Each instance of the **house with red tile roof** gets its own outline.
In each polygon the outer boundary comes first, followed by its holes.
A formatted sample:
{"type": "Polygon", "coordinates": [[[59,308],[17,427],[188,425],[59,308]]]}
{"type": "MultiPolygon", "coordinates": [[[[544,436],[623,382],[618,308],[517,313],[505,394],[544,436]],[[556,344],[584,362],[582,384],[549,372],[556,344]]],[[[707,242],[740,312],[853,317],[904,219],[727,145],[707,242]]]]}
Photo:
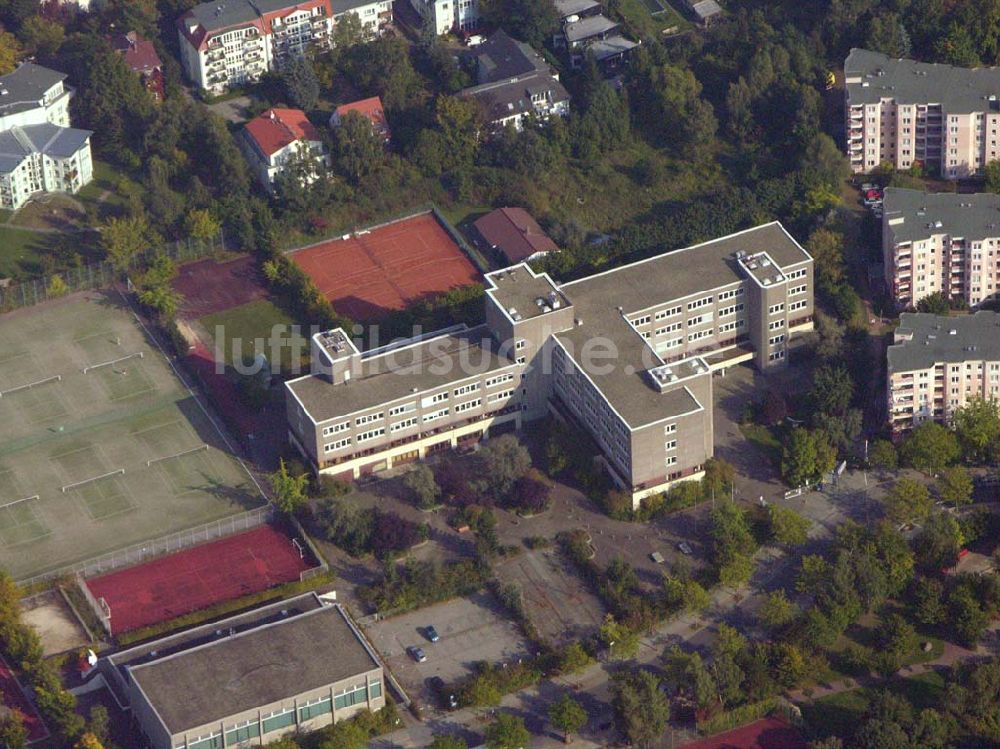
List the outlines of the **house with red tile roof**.
{"type": "Polygon", "coordinates": [[[242,132],[241,144],[251,166],[261,184],[268,190],[272,189],[277,178],[299,154],[305,153],[328,167],[331,163],[327,149],[317,129],[307,118],[303,110],[280,108],[271,108],[247,123],[242,132]]]}
{"type": "Polygon", "coordinates": [[[123,55],[126,63],[131,70],[139,75],[144,85],[158,103],[164,99],[164,87],[165,83],[161,61],[152,42],[143,38],[135,30],[126,33],[113,36],[110,41],[113,48],[118,52],[123,55]]]}
{"type": "Polygon", "coordinates": [[[350,112],[355,112],[371,121],[374,130],[387,144],[391,139],[391,133],[380,97],[377,96],[338,106],[331,116],[329,123],[331,128],[338,127],[343,117],[350,112]]]}
{"type": "Polygon", "coordinates": [[[477,241],[482,247],[500,253],[511,265],[539,257],[559,249],[553,240],[547,236],[532,216],[522,209],[515,207],[504,207],[495,210],[478,219],[473,225],[478,236],[477,241]]]}

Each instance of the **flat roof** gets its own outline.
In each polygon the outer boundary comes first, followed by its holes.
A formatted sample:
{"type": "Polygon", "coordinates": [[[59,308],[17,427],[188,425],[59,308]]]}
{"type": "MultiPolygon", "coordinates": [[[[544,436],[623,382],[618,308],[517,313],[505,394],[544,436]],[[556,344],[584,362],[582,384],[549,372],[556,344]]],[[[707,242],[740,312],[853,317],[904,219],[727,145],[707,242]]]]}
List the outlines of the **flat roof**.
{"type": "Polygon", "coordinates": [[[587,50],[591,53],[598,62],[626,53],[639,46],[639,43],[628,39],[623,36],[616,34],[604,39],[594,41],[587,46],[587,50]]]}
{"type": "Polygon", "coordinates": [[[554,0],[554,4],[559,15],[563,19],[573,15],[578,15],[602,6],[598,0],[554,0]]]}
{"type": "Polygon", "coordinates": [[[1000,93],[1000,68],[964,68],[936,63],[926,63],[908,59],[895,59],[881,53],[854,47],[844,62],[848,105],[877,103],[884,99],[893,99],[900,104],[939,104],[949,112],[964,113],[989,110],[1000,111],[996,98],[1000,93]]]}
{"type": "Polygon", "coordinates": [[[564,28],[564,33],[567,40],[571,43],[609,32],[618,28],[619,24],[602,15],[596,15],[583,18],[577,21],[567,24],[564,28]]]}
{"type": "Polygon", "coordinates": [[[940,362],[951,363],[986,360],[1000,361],[1000,314],[986,311],[979,311],[973,315],[954,317],[920,313],[903,313],[900,317],[900,325],[896,332],[897,337],[909,335],[909,339],[890,345],[887,350],[888,367],[889,373],[928,369],[940,362]]]}
{"type": "Polygon", "coordinates": [[[426,338],[417,343],[378,350],[361,356],[360,372],[353,372],[349,383],[334,385],[320,375],[310,375],[288,382],[287,386],[316,423],[323,422],[445,386],[458,380],[501,369],[516,364],[512,359],[500,355],[487,327],[481,325],[473,328],[463,328],[426,338]]]}
{"type": "Polygon", "coordinates": [[[545,274],[535,274],[527,265],[523,264],[489,274],[488,279],[494,286],[487,291],[506,311],[509,317],[516,321],[537,317],[553,309],[571,306],[571,301],[559,291],[559,287],[545,274]],[[544,305],[537,302],[544,299],[544,305]]]}
{"type": "Polygon", "coordinates": [[[172,735],[248,711],[378,669],[380,665],[361,640],[339,605],[330,605],[231,635],[225,633],[211,642],[130,667],[129,672],[172,735]]]}
{"type": "Polygon", "coordinates": [[[934,193],[889,187],[884,192],[884,221],[888,222],[897,242],[917,241],[926,239],[933,235],[944,234],[969,240],[978,240],[1000,236],[1000,195],[989,193],[964,194],[944,192],[934,193]]]}

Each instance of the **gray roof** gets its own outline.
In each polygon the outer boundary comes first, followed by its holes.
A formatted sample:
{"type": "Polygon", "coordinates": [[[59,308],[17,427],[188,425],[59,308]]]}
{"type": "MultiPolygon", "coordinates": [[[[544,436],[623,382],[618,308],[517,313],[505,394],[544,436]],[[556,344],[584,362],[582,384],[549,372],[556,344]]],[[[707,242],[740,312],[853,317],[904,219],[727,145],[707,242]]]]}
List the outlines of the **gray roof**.
{"type": "Polygon", "coordinates": [[[969,69],[934,63],[926,63],[905,59],[894,59],[880,53],[855,48],[850,51],[845,63],[845,75],[847,79],[847,98],[850,105],[876,103],[887,97],[903,104],[940,104],[947,112],[966,113],[975,111],[998,110],[998,102],[988,97],[1000,95],[1000,67],[969,69]]]}
{"type": "Polygon", "coordinates": [[[737,264],[735,253],[741,250],[749,254],[764,251],[782,268],[810,260],[808,255],[778,222],[768,224],[691,247],[674,251],[562,285],[559,289],[570,301],[581,324],[556,336],[578,353],[589,339],[602,338],[612,342],[617,352],[615,366],[604,371],[588,371],[590,377],[622,418],[634,428],[696,408],[694,399],[683,389],[661,393],[655,388],[646,371],[660,364],[651,349],[624,317],[668,302],[744,281],[746,277],[737,264]]]}
{"type": "Polygon", "coordinates": [[[0,132],[0,172],[8,173],[14,170],[25,158],[34,153],[42,153],[54,158],[67,158],[72,156],[85,145],[92,132],[87,130],[61,127],[48,122],[13,128],[0,132]]]}
{"type": "Polygon", "coordinates": [[[564,34],[568,42],[573,43],[608,33],[618,28],[619,24],[601,15],[587,17],[565,25],[564,34]]]}
{"type": "MultiPolygon", "coordinates": [[[[256,5],[252,0],[216,0],[212,2],[206,2],[195,6],[187,13],[201,26],[207,31],[211,32],[241,24],[250,23],[259,18],[260,14],[256,5]]],[[[287,2],[282,1],[280,7],[288,6],[287,2]]]]}
{"type": "MultiPolygon", "coordinates": [[[[331,0],[332,11],[334,15],[339,15],[370,4],[372,0],[331,0]]],[[[278,0],[287,6],[287,0],[278,0]]]]}
{"type": "Polygon", "coordinates": [[[624,54],[640,45],[636,42],[632,41],[620,35],[614,35],[602,40],[597,40],[586,46],[588,53],[593,55],[594,59],[599,62],[615,56],[624,54]]]}
{"type": "Polygon", "coordinates": [[[288,382],[287,386],[301,402],[313,420],[317,423],[411,396],[414,390],[425,391],[445,386],[464,376],[467,367],[471,373],[495,371],[516,364],[510,358],[500,355],[487,327],[482,325],[474,328],[453,331],[417,344],[382,353],[377,351],[363,358],[360,372],[353,373],[350,383],[334,387],[319,375],[312,375],[288,382]]]}
{"type": "Polygon", "coordinates": [[[550,93],[553,104],[570,101],[570,95],[560,81],[548,74],[538,74],[519,78],[514,80],[488,83],[466,89],[461,92],[462,96],[472,97],[481,102],[490,121],[534,112],[535,108],[531,98],[532,93],[550,93]]]}
{"type": "Polygon", "coordinates": [[[513,39],[501,29],[497,31],[477,48],[478,80],[480,84],[503,81],[519,77],[540,73],[550,74],[550,67],[544,60],[530,45],[513,39]]]}
{"type": "Polygon", "coordinates": [[[966,194],[950,193],[930,193],[914,190],[895,188],[887,188],[884,192],[884,221],[891,222],[890,228],[897,242],[917,241],[927,239],[932,235],[943,234],[968,240],[979,240],[1000,236],[1000,195],[989,193],[966,194]]]}
{"type": "Polygon", "coordinates": [[[691,5],[692,11],[698,16],[699,20],[706,20],[717,15],[721,14],[723,10],[716,0],[699,0],[691,5]]]}
{"type": "Polygon", "coordinates": [[[601,7],[601,3],[597,0],[553,0],[559,17],[564,19],[572,15],[579,15],[601,7]]]}
{"type": "Polygon", "coordinates": [[[938,362],[959,363],[969,360],[983,360],[1000,361],[1000,313],[981,311],[969,316],[952,317],[920,313],[902,313],[896,335],[912,335],[911,340],[903,341],[890,346],[887,351],[889,372],[903,372],[921,369],[928,369],[938,362]]]}
{"type": "Polygon", "coordinates": [[[285,700],[380,668],[347,620],[345,613],[336,605],[311,611],[217,639],[209,643],[130,667],[130,673],[173,735],[247,711],[285,700]]]}
{"type": "Polygon", "coordinates": [[[7,92],[0,94],[0,116],[9,115],[37,107],[47,91],[65,79],[66,74],[31,63],[24,63],[10,73],[0,77],[0,91],[7,92]]]}

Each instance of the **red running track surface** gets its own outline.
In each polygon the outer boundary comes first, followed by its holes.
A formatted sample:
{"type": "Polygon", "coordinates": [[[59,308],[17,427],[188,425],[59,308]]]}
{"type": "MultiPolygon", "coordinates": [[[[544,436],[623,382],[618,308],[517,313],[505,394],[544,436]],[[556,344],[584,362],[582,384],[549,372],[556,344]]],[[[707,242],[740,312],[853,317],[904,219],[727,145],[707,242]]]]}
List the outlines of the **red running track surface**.
{"type": "Polygon", "coordinates": [[[382,226],[357,236],[327,241],[292,253],[289,257],[307,273],[337,312],[353,320],[366,321],[382,317],[389,311],[402,309],[423,297],[436,295],[458,287],[480,282],[482,276],[431,212],[382,226]]]}
{"type": "Polygon", "coordinates": [[[24,691],[5,661],[0,657],[0,704],[17,712],[21,715],[30,743],[48,737],[49,733],[35,708],[28,699],[24,691]]]}
{"type": "Polygon", "coordinates": [[[191,548],[133,567],[88,580],[86,584],[96,599],[104,598],[110,608],[112,635],[172,619],[215,604],[262,591],[276,585],[299,580],[301,572],[309,568],[309,564],[300,557],[290,538],[268,525],[256,529],[191,548]]]}
{"type": "Polygon", "coordinates": [[[759,720],[730,731],[692,743],[683,745],[682,749],[806,749],[806,742],[800,733],[783,720],[772,717],[759,720]]]}

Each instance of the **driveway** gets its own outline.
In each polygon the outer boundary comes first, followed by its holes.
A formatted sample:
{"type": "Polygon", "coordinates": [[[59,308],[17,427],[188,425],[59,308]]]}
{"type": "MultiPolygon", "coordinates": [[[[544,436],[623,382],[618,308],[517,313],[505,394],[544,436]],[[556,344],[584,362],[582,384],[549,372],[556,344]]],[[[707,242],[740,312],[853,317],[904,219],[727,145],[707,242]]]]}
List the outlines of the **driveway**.
{"type": "Polygon", "coordinates": [[[207,108],[227,121],[233,123],[238,124],[248,120],[248,109],[252,103],[251,97],[247,96],[239,96],[227,100],[207,105],[207,108]]]}

